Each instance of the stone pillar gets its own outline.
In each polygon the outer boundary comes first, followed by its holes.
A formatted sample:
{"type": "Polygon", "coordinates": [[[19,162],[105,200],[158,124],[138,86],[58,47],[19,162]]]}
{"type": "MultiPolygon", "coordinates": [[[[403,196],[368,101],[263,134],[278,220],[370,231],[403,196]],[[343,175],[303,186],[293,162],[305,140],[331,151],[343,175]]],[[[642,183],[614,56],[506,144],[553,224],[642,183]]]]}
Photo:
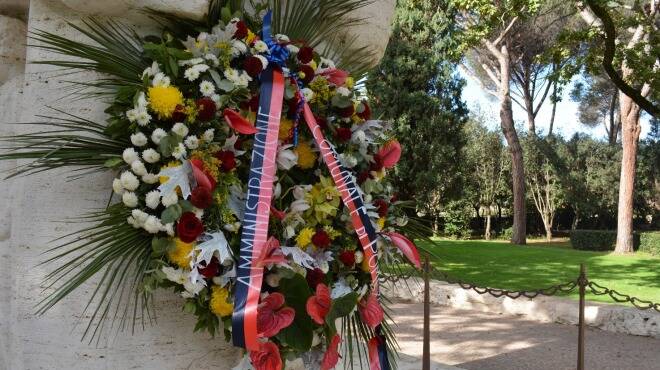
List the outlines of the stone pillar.
{"type": "MultiPolygon", "coordinates": [[[[204,333],[193,333],[194,317],[181,311],[182,298],[168,292],[157,293],[154,301],[158,322],[117,334],[115,327],[98,343],[80,342],[85,327],[86,317],[79,316],[95,287],[94,280],[81,287],[42,316],[34,315],[35,306],[44,295],[52,290],[41,282],[53,266],[37,266],[45,257],[42,253],[55,244],[51,241],[83,225],[61,222],[89,210],[103,207],[107,201],[112,174],[100,174],[67,182],[66,173],[59,171],[2,181],[0,198],[0,303],[0,370],[57,369],[212,369],[216,370],[231,369],[238,361],[241,352],[225,342],[222,336],[213,339],[204,333]]],[[[61,79],[87,79],[91,75],[83,73],[62,77],[52,67],[28,63],[55,57],[47,52],[33,48],[25,50],[26,26],[19,19],[0,16],[0,131],[0,135],[33,130],[30,126],[9,126],[8,122],[26,122],[38,120],[37,115],[55,114],[46,107],[57,107],[67,112],[100,122],[104,121],[103,104],[95,101],[66,98],[67,86],[61,79]]],[[[31,0],[27,21],[28,29],[40,29],[72,37],[79,37],[64,22],[80,23],[81,18],[91,14],[113,16],[146,32],[151,25],[135,10],[147,6],[188,16],[202,17],[208,0],[31,0]]],[[[0,170],[5,170],[16,164],[0,162],[0,170]]],[[[378,16],[379,22],[391,19],[391,7],[389,16],[378,16]]],[[[9,0],[9,3],[25,4],[28,0],[9,0]]],[[[387,35],[381,35],[382,50],[387,40],[387,35]]],[[[393,0],[383,1],[392,7],[393,0]]],[[[389,10],[381,8],[375,15],[389,10]]],[[[0,14],[4,14],[1,2],[0,14]]]]}

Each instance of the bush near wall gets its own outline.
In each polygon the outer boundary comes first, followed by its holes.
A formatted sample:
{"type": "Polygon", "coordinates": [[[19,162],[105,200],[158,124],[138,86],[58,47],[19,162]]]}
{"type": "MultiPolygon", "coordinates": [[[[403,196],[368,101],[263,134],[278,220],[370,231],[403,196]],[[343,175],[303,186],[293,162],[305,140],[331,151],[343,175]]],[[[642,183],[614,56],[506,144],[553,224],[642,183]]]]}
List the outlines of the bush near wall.
{"type": "MultiPolygon", "coordinates": [[[[615,249],[616,241],[616,231],[612,230],[572,230],[570,234],[570,238],[572,246],[575,249],[581,250],[604,251],[612,251],[615,249]]],[[[640,245],[640,235],[636,232],[634,235],[634,249],[637,250],[640,245]]]]}
{"type": "Polygon", "coordinates": [[[654,231],[652,232],[646,232],[640,233],[640,242],[639,251],[649,253],[655,255],[660,255],[660,231],[654,231]]]}

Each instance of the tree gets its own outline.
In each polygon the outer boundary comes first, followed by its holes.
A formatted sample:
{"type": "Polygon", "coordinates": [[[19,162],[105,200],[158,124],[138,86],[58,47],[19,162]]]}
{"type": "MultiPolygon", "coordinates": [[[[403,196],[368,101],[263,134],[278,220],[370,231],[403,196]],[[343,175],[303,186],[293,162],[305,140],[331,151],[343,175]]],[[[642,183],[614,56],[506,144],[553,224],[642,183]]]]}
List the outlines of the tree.
{"type": "Polygon", "coordinates": [[[513,44],[511,37],[512,30],[523,20],[537,10],[538,2],[530,0],[508,0],[495,2],[487,0],[451,0],[460,11],[455,20],[461,28],[461,48],[456,50],[460,52],[468,50],[472,52],[472,57],[463,60],[467,71],[477,76],[488,76],[481,79],[485,91],[490,93],[497,98],[500,104],[500,124],[511,155],[511,163],[513,202],[513,231],[511,241],[516,244],[526,244],[526,236],[525,173],[522,147],[514,123],[512,108],[511,88],[512,72],[511,68],[512,62],[511,52],[513,44]]]}
{"type": "Polygon", "coordinates": [[[639,121],[642,108],[652,115],[658,115],[660,111],[656,104],[660,95],[660,77],[658,73],[660,49],[660,34],[657,26],[660,10],[660,2],[656,0],[645,2],[606,3],[600,0],[586,0],[586,6],[580,6],[580,14],[589,26],[597,31],[592,33],[598,36],[596,46],[589,56],[594,60],[599,61],[609,78],[619,89],[619,108],[621,120],[622,157],[619,190],[616,253],[633,253],[633,236],[634,196],[637,155],[641,126],[639,121]]]}
{"type": "Polygon", "coordinates": [[[560,173],[564,170],[564,166],[557,152],[557,147],[561,140],[549,137],[547,141],[530,134],[524,141],[525,157],[525,164],[527,176],[526,180],[529,193],[534,205],[541,217],[546,233],[546,238],[548,241],[552,239],[552,229],[556,211],[563,201],[563,185],[560,180],[560,173]]]}
{"type": "Polygon", "coordinates": [[[606,76],[600,75],[592,75],[586,74],[583,79],[575,84],[571,92],[571,99],[579,103],[578,110],[580,123],[590,127],[595,127],[602,124],[606,130],[608,143],[611,145],[616,145],[621,128],[621,124],[618,101],[618,89],[606,76]]]}
{"type": "Polygon", "coordinates": [[[485,225],[484,238],[490,241],[491,235],[492,216],[499,210],[499,200],[506,194],[505,169],[505,149],[502,137],[500,133],[488,130],[484,123],[486,119],[484,115],[479,112],[473,114],[465,127],[465,131],[468,141],[465,150],[465,160],[463,166],[463,172],[466,176],[464,190],[464,196],[469,199],[473,207],[484,220],[485,225]]]}
{"type": "Polygon", "coordinates": [[[369,73],[366,85],[376,115],[393,121],[396,134],[404,149],[395,177],[404,198],[416,200],[419,208],[438,214],[440,207],[460,191],[460,157],[465,141],[462,128],[467,118],[467,109],[461,98],[463,82],[454,73],[454,66],[447,61],[448,51],[458,47],[452,42],[455,28],[451,21],[451,9],[441,1],[424,1],[402,0],[398,2],[393,25],[393,31],[384,56],[379,65],[369,73]]]}

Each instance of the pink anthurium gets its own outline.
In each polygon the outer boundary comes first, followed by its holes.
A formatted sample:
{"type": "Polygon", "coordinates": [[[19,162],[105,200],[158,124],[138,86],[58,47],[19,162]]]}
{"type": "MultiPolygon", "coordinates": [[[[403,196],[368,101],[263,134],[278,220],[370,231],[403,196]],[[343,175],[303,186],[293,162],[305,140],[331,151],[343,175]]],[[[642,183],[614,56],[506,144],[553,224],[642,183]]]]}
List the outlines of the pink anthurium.
{"type": "Polygon", "coordinates": [[[210,176],[206,174],[202,160],[196,159],[190,160],[193,172],[193,176],[197,184],[197,186],[205,188],[212,192],[216,184],[214,180],[210,176]]]}
{"type": "Polygon", "coordinates": [[[384,317],[384,313],[376,295],[372,293],[367,297],[358,303],[358,308],[360,316],[363,322],[369,326],[370,328],[375,329],[382,321],[384,317]]]}
{"type": "Polygon", "coordinates": [[[270,207],[270,211],[272,215],[276,217],[277,219],[282,220],[286,217],[286,212],[278,210],[275,206],[271,205],[270,207]]]}
{"type": "Polygon", "coordinates": [[[341,342],[341,337],[336,333],[332,338],[330,343],[323,357],[321,364],[321,370],[330,370],[335,368],[339,360],[339,345],[341,342]]]}
{"type": "Polygon", "coordinates": [[[349,74],[343,70],[332,68],[333,69],[328,69],[320,73],[323,76],[332,84],[339,86],[343,86],[349,74]]]}
{"type": "Polygon", "coordinates": [[[230,127],[239,133],[248,135],[257,133],[257,128],[253,125],[246,119],[237,112],[231,109],[227,108],[222,112],[225,120],[230,127]]]}
{"type": "Polygon", "coordinates": [[[261,252],[258,258],[257,265],[261,267],[264,267],[271,264],[286,263],[287,261],[286,256],[281,252],[279,240],[271,236],[267,241],[262,248],[261,252]]]}
{"type": "Polygon", "coordinates": [[[421,261],[419,253],[413,242],[408,239],[404,236],[398,233],[394,232],[383,232],[382,234],[389,238],[394,245],[404,254],[413,265],[419,269],[421,268],[421,261]]]}
{"type": "Polygon", "coordinates": [[[376,336],[369,340],[368,345],[368,350],[370,370],[381,370],[380,362],[380,358],[379,347],[381,343],[381,339],[377,336],[376,336]]]}
{"type": "Polygon", "coordinates": [[[316,295],[309,297],[306,303],[306,310],[309,316],[312,318],[314,322],[320,325],[323,325],[326,317],[330,310],[331,305],[332,301],[330,295],[330,290],[325,284],[319,283],[316,287],[316,295]]]}
{"type": "Polygon", "coordinates": [[[401,156],[401,146],[399,142],[395,140],[391,140],[382,147],[380,149],[377,154],[380,159],[382,163],[383,167],[388,168],[394,167],[398,162],[401,156]]]}
{"type": "Polygon", "coordinates": [[[269,338],[278,334],[281,330],[286,328],[292,324],[295,316],[295,310],[290,307],[284,307],[285,299],[281,293],[273,293],[262,299],[262,300],[258,307],[257,324],[257,328],[259,337],[264,337],[269,338]]]}

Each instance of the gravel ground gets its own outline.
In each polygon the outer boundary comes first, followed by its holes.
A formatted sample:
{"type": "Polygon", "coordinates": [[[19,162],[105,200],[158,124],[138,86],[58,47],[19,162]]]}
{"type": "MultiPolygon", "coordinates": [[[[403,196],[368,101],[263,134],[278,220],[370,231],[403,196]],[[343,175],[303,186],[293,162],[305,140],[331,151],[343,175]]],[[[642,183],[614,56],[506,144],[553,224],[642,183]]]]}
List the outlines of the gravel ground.
{"type": "MultiPolygon", "coordinates": [[[[576,369],[577,347],[577,326],[534,322],[520,317],[449,308],[444,306],[431,306],[431,356],[436,368],[442,368],[439,364],[446,364],[469,370],[563,370],[576,369]]],[[[619,334],[587,328],[585,368],[591,370],[660,370],[660,339],[619,334]]],[[[422,359],[423,305],[418,303],[395,302],[391,305],[394,319],[398,324],[395,328],[405,363],[412,358],[422,359]]]]}

